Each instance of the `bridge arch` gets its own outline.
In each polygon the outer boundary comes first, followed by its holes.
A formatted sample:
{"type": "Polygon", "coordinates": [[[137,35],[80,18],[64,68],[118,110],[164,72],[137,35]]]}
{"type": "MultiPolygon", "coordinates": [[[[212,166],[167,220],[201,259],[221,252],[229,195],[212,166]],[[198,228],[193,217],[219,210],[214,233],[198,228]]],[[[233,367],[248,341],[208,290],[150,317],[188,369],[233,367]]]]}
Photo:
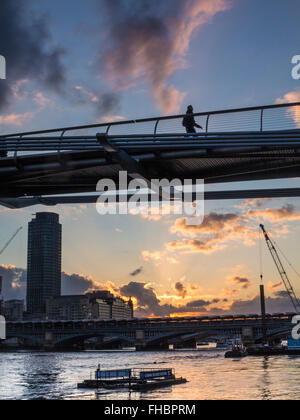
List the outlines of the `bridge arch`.
{"type": "Polygon", "coordinates": [[[195,331],[189,331],[191,330],[176,332],[162,333],[158,335],[145,340],[146,344],[150,344],[153,345],[165,340],[169,340],[187,336],[186,338],[188,339],[188,336],[191,336],[190,339],[193,339],[193,334],[197,334],[197,338],[202,339],[206,339],[210,337],[216,337],[218,336],[223,337],[229,335],[224,333],[224,331],[211,330],[207,331],[199,331],[199,329],[195,329],[195,331]]]}
{"type": "Polygon", "coordinates": [[[108,335],[104,333],[97,333],[93,332],[95,333],[77,334],[71,334],[59,337],[60,338],[54,338],[53,344],[56,345],[62,345],[62,344],[78,340],[79,341],[83,341],[92,338],[96,338],[100,337],[105,338],[113,338],[121,340],[119,341],[124,341],[128,343],[129,344],[135,344],[135,339],[119,334],[108,335]]]}
{"type": "Polygon", "coordinates": [[[44,337],[40,336],[34,336],[36,335],[29,336],[28,334],[16,333],[17,334],[7,335],[7,340],[16,338],[17,339],[21,339],[32,342],[34,344],[39,345],[43,345],[44,343],[44,337]]]}

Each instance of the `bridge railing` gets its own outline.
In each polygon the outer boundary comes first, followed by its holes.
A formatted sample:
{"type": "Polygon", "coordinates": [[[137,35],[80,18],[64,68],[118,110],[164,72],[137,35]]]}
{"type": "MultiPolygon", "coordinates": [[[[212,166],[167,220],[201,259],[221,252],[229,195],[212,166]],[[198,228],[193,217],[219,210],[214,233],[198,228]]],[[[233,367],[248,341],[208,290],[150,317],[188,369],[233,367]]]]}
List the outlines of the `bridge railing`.
{"type": "Polygon", "coordinates": [[[182,122],[184,115],[176,115],[135,120],[130,120],[79,126],[68,127],[46,130],[8,134],[0,136],[0,154],[7,151],[16,153],[21,152],[53,151],[98,149],[100,146],[96,138],[96,132],[107,134],[111,141],[121,145],[131,143],[132,145],[151,144],[158,141],[168,144],[176,142],[196,145],[195,141],[199,139],[202,143],[204,137],[209,141],[220,139],[222,141],[235,140],[276,139],[276,133],[282,139],[281,132],[293,139],[296,132],[300,133],[300,102],[292,103],[205,112],[195,113],[196,122],[204,128],[198,131],[197,135],[191,137],[186,135],[182,122]]]}

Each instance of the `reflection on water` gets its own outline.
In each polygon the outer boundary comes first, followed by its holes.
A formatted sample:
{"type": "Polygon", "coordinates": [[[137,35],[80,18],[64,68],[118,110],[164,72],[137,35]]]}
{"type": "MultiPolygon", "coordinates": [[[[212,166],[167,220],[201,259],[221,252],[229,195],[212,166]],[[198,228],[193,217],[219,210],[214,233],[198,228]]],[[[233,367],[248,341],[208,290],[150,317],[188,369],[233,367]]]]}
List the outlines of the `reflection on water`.
{"type": "Polygon", "coordinates": [[[300,357],[283,356],[275,357],[246,358],[239,360],[224,359],[224,352],[197,352],[189,350],[182,352],[110,353],[92,352],[70,353],[48,353],[36,352],[0,353],[0,399],[93,399],[97,398],[102,400],[119,399],[130,399],[134,400],[143,399],[170,400],[209,399],[262,399],[266,400],[277,399],[300,399],[300,357]],[[77,390],[77,383],[90,378],[100,361],[103,369],[131,367],[154,367],[162,364],[175,368],[177,376],[183,376],[188,379],[188,383],[170,388],[160,389],[145,393],[116,392],[106,391],[96,397],[93,391],[77,390]]]}

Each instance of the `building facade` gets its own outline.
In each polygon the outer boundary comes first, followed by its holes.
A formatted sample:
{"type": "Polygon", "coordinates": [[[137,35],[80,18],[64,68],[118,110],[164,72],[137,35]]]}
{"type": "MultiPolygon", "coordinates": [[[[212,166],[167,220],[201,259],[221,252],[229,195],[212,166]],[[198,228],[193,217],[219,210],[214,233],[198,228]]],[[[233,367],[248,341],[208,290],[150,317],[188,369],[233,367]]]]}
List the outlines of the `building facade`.
{"type": "Polygon", "coordinates": [[[128,319],[133,318],[132,310],[130,304],[126,302],[122,299],[118,297],[114,298],[111,307],[111,318],[114,319],[128,319]]]}
{"type": "Polygon", "coordinates": [[[86,320],[92,318],[92,314],[90,305],[88,297],[84,295],[76,295],[72,296],[64,296],[53,298],[48,299],[46,307],[46,311],[47,319],[52,320],[86,320]]]}
{"type": "Polygon", "coordinates": [[[9,300],[11,301],[7,301],[3,302],[2,307],[2,314],[5,317],[6,321],[22,321],[25,309],[24,300],[9,300]]]}
{"type": "Polygon", "coordinates": [[[92,302],[91,303],[92,319],[101,319],[99,320],[111,319],[111,305],[107,303],[108,302],[102,299],[96,299],[92,302]]]}
{"type": "Polygon", "coordinates": [[[133,308],[132,301],[126,302],[120,298],[116,298],[109,292],[104,291],[100,292],[89,293],[85,295],[66,296],[56,297],[48,299],[46,307],[46,317],[50,320],[86,320],[91,319],[95,320],[118,319],[128,319],[133,318],[133,308]]]}
{"type": "Polygon", "coordinates": [[[42,315],[46,313],[46,303],[48,299],[61,296],[61,267],[62,245],[62,228],[59,222],[59,214],[51,213],[41,212],[43,213],[37,213],[35,218],[29,223],[28,232],[28,247],[27,270],[27,314],[36,316],[40,314],[42,315]]]}

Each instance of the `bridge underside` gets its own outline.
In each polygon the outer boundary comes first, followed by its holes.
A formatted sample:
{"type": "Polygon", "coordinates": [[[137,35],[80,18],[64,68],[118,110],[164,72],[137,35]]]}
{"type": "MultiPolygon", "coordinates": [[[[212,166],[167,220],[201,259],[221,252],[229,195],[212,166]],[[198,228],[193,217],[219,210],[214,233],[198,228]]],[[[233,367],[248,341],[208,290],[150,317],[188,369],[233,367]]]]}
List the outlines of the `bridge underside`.
{"type": "MultiPolygon", "coordinates": [[[[228,147],[225,143],[222,148],[209,146],[196,148],[190,146],[183,149],[174,151],[171,146],[167,151],[153,153],[153,151],[144,150],[142,154],[130,151],[129,155],[137,162],[139,171],[149,179],[179,179],[183,182],[188,179],[203,179],[206,184],[262,180],[299,177],[300,171],[300,130],[299,133],[299,146],[288,147],[284,145],[284,138],[280,147],[271,147],[267,145],[244,149],[228,147]]],[[[90,193],[96,191],[96,186],[99,180],[108,178],[114,181],[118,189],[119,185],[119,172],[128,169],[124,165],[109,160],[104,150],[96,150],[92,151],[77,151],[58,153],[28,155],[0,159],[0,184],[1,198],[13,198],[29,196],[42,196],[64,194],[90,193]]]]}

